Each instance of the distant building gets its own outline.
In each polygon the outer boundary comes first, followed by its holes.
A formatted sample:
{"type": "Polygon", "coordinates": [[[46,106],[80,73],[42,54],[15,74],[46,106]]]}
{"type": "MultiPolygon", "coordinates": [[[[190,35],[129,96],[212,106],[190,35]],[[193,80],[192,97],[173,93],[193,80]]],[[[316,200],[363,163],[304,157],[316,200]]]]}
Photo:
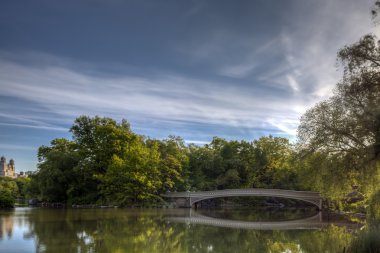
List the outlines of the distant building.
{"type": "Polygon", "coordinates": [[[15,164],[13,159],[10,159],[9,164],[6,163],[6,159],[3,155],[0,160],[0,176],[15,178],[16,177],[15,170],[15,164]]]}
{"type": "Polygon", "coordinates": [[[32,171],[24,171],[26,172],[22,171],[20,173],[16,174],[16,177],[21,177],[25,178],[29,177],[35,173],[32,171]]]}

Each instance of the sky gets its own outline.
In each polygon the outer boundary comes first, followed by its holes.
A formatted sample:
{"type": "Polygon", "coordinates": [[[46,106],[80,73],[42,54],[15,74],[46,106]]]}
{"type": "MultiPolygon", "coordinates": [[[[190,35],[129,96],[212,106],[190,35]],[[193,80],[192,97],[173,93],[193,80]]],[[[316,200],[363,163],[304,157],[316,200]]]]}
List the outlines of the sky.
{"type": "Polygon", "coordinates": [[[163,139],[171,135],[181,136],[186,142],[201,145],[209,142],[216,136],[230,140],[253,140],[270,134],[295,140],[300,117],[308,108],[332,95],[333,88],[342,76],[342,70],[336,59],[337,50],[354,42],[367,33],[380,34],[380,27],[373,24],[370,14],[373,0],[232,0],[141,0],[137,1],[117,0],[1,0],[0,5],[0,155],[15,159],[16,171],[36,170],[38,146],[47,145],[55,138],[71,138],[70,128],[75,118],[82,115],[111,117],[119,121],[125,119],[130,122],[134,132],[153,138],[163,139]]]}

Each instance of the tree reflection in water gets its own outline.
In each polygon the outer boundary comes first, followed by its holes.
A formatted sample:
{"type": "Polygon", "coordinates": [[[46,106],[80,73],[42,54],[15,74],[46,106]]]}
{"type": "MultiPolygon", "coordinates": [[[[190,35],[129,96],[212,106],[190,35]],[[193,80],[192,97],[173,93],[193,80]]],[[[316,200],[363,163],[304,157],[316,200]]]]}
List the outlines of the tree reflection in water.
{"type": "MultiPolygon", "coordinates": [[[[175,216],[179,217],[186,216],[187,210],[162,210],[152,209],[148,210],[98,209],[86,209],[82,210],[64,209],[57,210],[47,209],[17,209],[12,213],[0,213],[1,227],[1,235],[10,231],[6,224],[16,224],[22,218],[25,237],[33,237],[37,246],[29,252],[148,252],[152,253],[159,252],[173,252],[177,253],[186,252],[304,252],[342,252],[344,247],[350,243],[352,236],[350,230],[345,227],[329,226],[320,230],[261,231],[257,230],[226,228],[192,224],[168,222],[166,218],[175,216]]],[[[0,239],[0,249],[2,241],[0,239]]]]}

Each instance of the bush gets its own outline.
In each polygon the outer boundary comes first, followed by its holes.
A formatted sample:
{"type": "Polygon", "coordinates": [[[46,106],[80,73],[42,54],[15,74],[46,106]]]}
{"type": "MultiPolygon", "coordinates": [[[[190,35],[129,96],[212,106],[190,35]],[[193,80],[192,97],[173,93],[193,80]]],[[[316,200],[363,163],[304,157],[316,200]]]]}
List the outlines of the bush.
{"type": "Polygon", "coordinates": [[[379,242],[380,234],[380,229],[372,229],[368,231],[361,231],[361,232],[356,239],[352,242],[350,247],[348,251],[346,252],[353,253],[380,253],[380,240],[379,242]]]}
{"type": "Polygon", "coordinates": [[[367,212],[368,216],[368,220],[369,226],[379,228],[380,226],[380,191],[379,191],[373,195],[370,200],[367,212]]]}
{"type": "Polygon", "coordinates": [[[359,233],[358,237],[352,242],[350,247],[348,251],[350,253],[380,253],[380,239],[379,241],[380,235],[380,191],[379,191],[373,195],[370,200],[367,212],[368,216],[367,221],[367,228],[359,233]]]}
{"type": "Polygon", "coordinates": [[[13,208],[15,203],[15,201],[10,192],[5,190],[0,190],[0,208],[13,208]]]}

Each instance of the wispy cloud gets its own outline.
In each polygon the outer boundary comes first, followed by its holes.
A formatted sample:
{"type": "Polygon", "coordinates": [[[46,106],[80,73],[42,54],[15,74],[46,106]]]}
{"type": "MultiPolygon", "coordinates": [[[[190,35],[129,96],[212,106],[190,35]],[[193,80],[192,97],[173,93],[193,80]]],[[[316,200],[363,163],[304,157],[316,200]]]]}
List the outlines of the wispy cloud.
{"type": "Polygon", "coordinates": [[[291,89],[296,92],[297,91],[299,91],[299,85],[295,78],[291,75],[290,74],[286,75],[286,78],[291,89]]]}
{"type": "Polygon", "coordinates": [[[185,143],[189,144],[193,144],[202,145],[208,144],[211,142],[209,141],[193,140],[185,140],[184,139],[185,143]]]}
{"type": "Polygon", "coordinates": [[[7,144],[1,143],[0,145],[0,149],[15,150],[20,150],[33,151],[37,151],[37,148],[32,146],[21,145],[7,144]]]}
{"type": "MultiPolygon", "coordinates": [[[[273,118],[282,115],[296,119],[299,113],[293,109],[302,106],[302,101],[286,101],[280,96],[276,97],[272,94],[263,97],[254,87],[235,86],[227,83],[222,84],[212,81],[187,78],[176,75],[163,75],[153,78],[126,76],[120,78],[96,77],[77,72],[73,70],[60,67],[30,67],[2,61],[0,65],[0,93],[32,101],[41,107],[63,119],[72,118],[81,114],[96,115],[111,115],[118,118],[125,117],[153,118],[162,120],[183,121],[224,125],[235,127],[264,127],[271,123],[267,119],[269,114],[273,118]]],[[[64,128],[42,123],[45,121],[31,118],[24,118],[24,124],[12,123],[16,126],[43,128],[55,130],[64,130],[64,128]]]]}
{"type": "Polygon", "coordinates": [[[309,107],[331,95],[332,89],[342,76],[342,72],[336,68],[336,52],[345,45],[356,42],[363,35],[369,33],[380,35],[380,27],[372,25],[370,15],[370,8],[374,2],[369,0],[362,2],[350,0],[348,1],[294,1],[288,6],[286,12],[279,13],[284,24],[278,33],[267,33],[259,35],[262,40],[256,40],[255,25],[247,25],[253,33],[243,33],[238,36],[228,28],[216,27],[215,31],[203,39],[198,39],[196,44],[190,43],[184,47],[183,51],[197,63],[209,64],[210,68],[220,75],[249,81],[254,85],[264,85],[273,89],[281,89],[284,94],[291,92],[299,95],[291,95],[292,100],[303,97],[305,107],[309,107]]]}
{"type": "Polygon", "coordinates": [[[257,64],[255,63],[245,63],[247,64],[242,64],[238,65],[223,67],[220,71],[221,75],[227,76],[228,77],[241,78],[245,77],[250,73],[251,73],[257,64]]]}
{"type": "Polygon", "coordinates": [[[0,122],[0,126],[9,126],[14,127],[27,128],[42,129],[56,131],[60,131],[67,132],[69,130],[68,128],[58,127],[47,126],[37,125],[18,124],[10,123],[4,123],[0,122]]]}
{"type": "Polygon", "coordinates": [[[279,47],[281,48],[284,54],[284,61],[274,64],[274,67],[268,74],[261,76],[262,80],[279,84],[288,85],[292,90],[300,92],[307,97],[311,105],[330,96],[333,88],[340,79],[342,75],[342,71],[336,68],[336,57],[337,51],[345,45],[356,42],[360,37],[368,33],[372,33],[380,35],[380,28],[371,25],[369,6],[371,6],[370,0],[366,3],[354,1],[323,1],[321,2],[297,2],[297,4],[290,14],[291,18],[287,26],[283,28],[279,47]],[[312,9],[314,11],[305,11],[312,9]]]}

